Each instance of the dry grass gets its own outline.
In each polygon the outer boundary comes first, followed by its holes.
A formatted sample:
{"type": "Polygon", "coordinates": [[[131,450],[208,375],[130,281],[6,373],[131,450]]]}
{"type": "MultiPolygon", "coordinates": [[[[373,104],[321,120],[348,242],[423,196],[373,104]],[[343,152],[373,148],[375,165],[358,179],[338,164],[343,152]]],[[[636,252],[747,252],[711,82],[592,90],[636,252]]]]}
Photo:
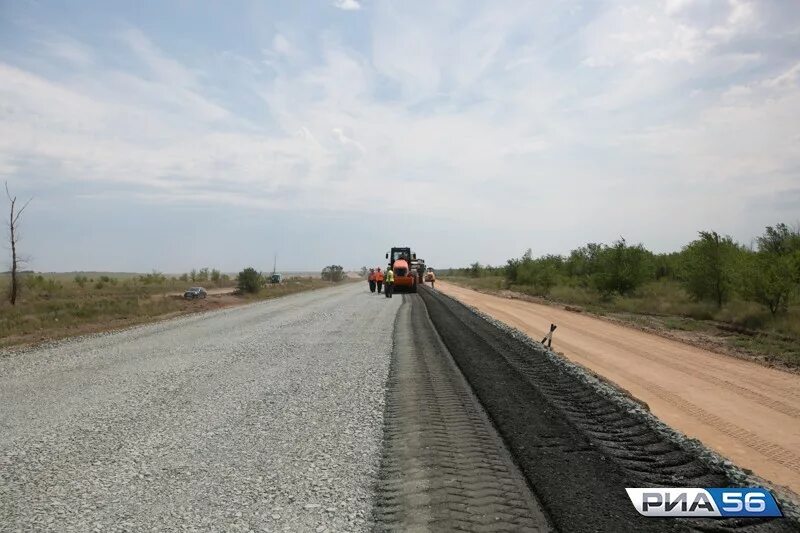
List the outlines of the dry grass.
{"type": "MultiPolygon", "coordinates": [[[[0,305],[0,347],[41,341],[129,326],[163,318],[283,296],[297,292],[325,287],[331,284],[315,278],[292,278],[279,285],[269,285],[255,295],[210,295],[206,300],[188,301],[170,294],[179,293],[192,285],[201,285],[209,289],[217,287],[212,283],[191,283],[169,278],[153,283],[144,283],[138,274],[86,273],[87,281],[77,283],[73,274],[25,275],[16,306],[11,306],[5,297],[0,305]]],[[[7,276],[0,280],[0,289],[3,295],[7,294],[7,276]]],[[[228,284],[233,292],[232,282],[228,284]]]]}

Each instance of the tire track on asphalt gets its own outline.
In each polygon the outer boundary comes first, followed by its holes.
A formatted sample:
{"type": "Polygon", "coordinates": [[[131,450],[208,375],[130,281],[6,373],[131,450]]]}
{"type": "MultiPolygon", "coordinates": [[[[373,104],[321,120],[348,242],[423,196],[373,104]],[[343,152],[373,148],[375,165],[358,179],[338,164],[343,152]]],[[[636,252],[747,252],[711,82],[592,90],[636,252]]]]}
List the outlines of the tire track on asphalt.
{"type": "Polygon", "coordinates": [[[424,305],[416,295],[406,295],[395,324],[395,341],[387,391],[384,448],[376,505],[376,529],[380,531],[552,531],[542,510],[491,424],[433,328],[424,305]]]}
{"type": "MultiPolygon", "coordinates": [[[[723,433],[745,444],[752,449],[770,459],[800,474],[800,456],[789,450],[777,444],[764,439],[756,434],[707,411],[693,403],[688,401],[660,386],[637,377],[638,381],[641,386],[665,401],[711,426],[723,433]]],[[[629,378],[634,379],[633,375],[617,368],[616,372],[629,378]]]]}
{"type": "MultiPolygon", "coordinates": [[[[589,378],[583,379],[578,369],[474,313],[456,301],[425,289],[421,295],[444,342],[500,432],[557,528],[564,531],[717,531],[775,532],[797,530],[797,523],[789,520],[764,520],[758,519],[657,521],[644,519],[631,512],[623,487],[646,486],[697,487],[737,486],[736,474],[701,457],[703,450],[695,443],[658,430],[646,416],[636,411],[621,397],[610,391],[602,392],[589,378]]],[[[774,448],[770,442],[762,442],[743,435],[754,446],[790,464],[794,462],[793,452],[774,448]]],[[[710,412],[709,424],[718,422],[710,412]]],[[[727,427],[735,433],[741,428],[727,427]]]]}
{"type": "MultiPolygon", "coordinates": [[[[638,375],[627,371],[617,365],[604,360],[603,367],[612,370],[614,374],[635,383],[666,402],[719,431],[724,434],[741,442],[765,457],[800,474],[800,456],[787,448],[763,438],[752,432],[726,420],[712,413],[657,384],[638,375]]],[[[788,405],[765,398],[765,402],[760,403],[790,416],[796,417],[800,416],[800,412],[788,405]]],[[[749,394],[755,395],[759,394],[747,389],[740,391],[734,386],[728,389],[754,400],[749,394]]],[[[720,385],[724,380],[705,374],[707,381],[720,385]]],[[[685,365],[676,364],[669,367],[683,366],[683,371],[689,375],[693,375],[685,365]]],[[[526,369],[520,368],[522,372],[529,373],[526,369]]],[[[645,357],[650,358],[647,354],[641,354],[645,357]]]]}
{"type": "MultiPolygon", "coordinates": [[[[627,371],[617,365],[604,361],[604,366],[613,370],[613,373],[638,384],[642,387],[671,405],[712,427],[724,434],[741,442],[765,457],[800,474],[800,456],[786,448],[761,437],[754,433],[724,419],[714,414],[668,390],[640,376],[627,371]]],[[[771,407],[790,416],[798,416],[798,412],[789,406],[777,401],[768,403],[777,403],[778,407],[771,407]]],[[[695,375],[684,365],[679,364],[675,365],[669,364],[670,368],[678,366],[680,370],[690,375],[695,375]]],[[[725,381],[705,374],[709,382],[725,381]]],[[[524,365],[518,365],[521,371],[530,375],[529,371],[525,369],[524,365]]],[[[660,360],[643,353],[642,356],[654,360],[660,360]]],[[[604,341],[613,345],[614,341],[604,341]]],[[[748,394],[732,389],[744,395],[748,394]]],[[[755,394],[753,391],[746,391],[755,394]]]]}

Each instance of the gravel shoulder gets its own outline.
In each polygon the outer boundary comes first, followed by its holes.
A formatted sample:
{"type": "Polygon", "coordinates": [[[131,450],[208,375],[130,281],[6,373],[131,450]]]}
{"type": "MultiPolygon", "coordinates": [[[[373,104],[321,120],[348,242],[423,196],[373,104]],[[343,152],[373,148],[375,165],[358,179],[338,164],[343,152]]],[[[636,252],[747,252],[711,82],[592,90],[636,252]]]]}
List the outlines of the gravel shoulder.
{"type": "Polygon", "coordinates": [[[392,346],[392,327],[401,299],[387,299],[368,294],[358,283],[245,306],[185,317],[114,333],[62,342],[0,358],[0,531],[45,529],[62,531],[199,529],[237,531],[357,531],[371,528],[372,489],[378,466],[382,435],[384,392],[392,346]]]}

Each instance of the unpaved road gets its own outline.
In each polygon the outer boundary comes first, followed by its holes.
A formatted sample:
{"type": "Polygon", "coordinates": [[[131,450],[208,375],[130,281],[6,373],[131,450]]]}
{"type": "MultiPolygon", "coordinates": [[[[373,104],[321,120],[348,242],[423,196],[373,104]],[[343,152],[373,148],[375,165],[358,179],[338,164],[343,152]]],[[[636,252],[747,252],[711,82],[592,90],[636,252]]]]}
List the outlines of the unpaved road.
{"type": "Polygon", "coordinates": [[[595,318],[544,305],[492,296],[439,281],[437,289],[535,338],[541,339],[552,321],[558,326],[554,336],[553,349],[617,384],[648,405],[652,413],[671,426],[703,443],[736,463],[777,484],[786,486],[800,494],[800,376],[711,352],[595,318]]]}
{"type": "Polygon", "coordinates": [[[372,504],[371,489],[379,463],[385,383],[392,346],[392,327],[401,299],[371,298],[350,284],[337,288],[304,293],[242,307],[189,316],[119,332],[69,342],[0,358],[0,531],[93,531],[193,530],[218,531],[314,531],[321,527],[333,531],[362,530],[368,527],[372,504]]]}

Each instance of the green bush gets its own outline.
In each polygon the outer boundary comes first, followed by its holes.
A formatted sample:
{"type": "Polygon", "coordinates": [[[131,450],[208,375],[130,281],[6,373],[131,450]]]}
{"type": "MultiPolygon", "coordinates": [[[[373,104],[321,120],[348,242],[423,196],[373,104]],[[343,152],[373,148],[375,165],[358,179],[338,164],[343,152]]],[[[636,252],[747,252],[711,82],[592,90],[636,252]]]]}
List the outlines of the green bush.
{"type": "Polygon", "coordinates": [[[737,299],[731,301],[715,313],[713,317],[716,320],[732,324],[750,329],[761,329],[769,322],[770,314],[765,311],[763,307],[753,302],[749,302],[737,299]]]}
{"type": "Polygon", "coordinates": [[[562,265],[562,258],[559,256],[547,256],[535,260],[524,257],[517,267],[516,278],[516,282],[522,285],[531,286],[533,295],[544,296],[548,295],[551,289],[558,283],[559,277],[559,271],[562,265]]]}
{"type": "Polygon", "coordinates": [[[237,277],[237,287],[241,292],[253,294],[259,292],[264,285],[264,279],[262,275],[252,267],[248,267],[240,272],[237,277]]]}
{"type": "Polygon", "coordinates": [[[599,293],[594,289],[578,286],[557,285],[550,290],[550,295],[554,300],[567,303],[579,305],[588,305],[595,304],[600,298],[599,293]]]}
{"type": "Polygon", "coordinates": [[[599,251],[597,258],[597,272],[592,275],[593,285],[602,293],[606,295],[617,293],[623,295],[629,295],[643,283],[653,277],[652,256],[641,244],[629,246],[624,238],[622,238],[609,247],[602,247],[599,251]]]}
{"type": "Polygon", "coordinates": [[[682,268],[682,277],[690,294],[698,300],[710,300],[715,302],[719,309],[731,297],[736,276],[736,271],[744,252],[729,236],[722,237],[716,232],[700,231],[699,238],[684,247],[682,254],[683,263],[682,268]]]}
{"type": "Polygon", "coordinates": [[[326,281],[338,282],[344,279],[343,267],[338,265],[331,265],[326,267],[322,270],[321,275],[322,279],[326,281]]]}

